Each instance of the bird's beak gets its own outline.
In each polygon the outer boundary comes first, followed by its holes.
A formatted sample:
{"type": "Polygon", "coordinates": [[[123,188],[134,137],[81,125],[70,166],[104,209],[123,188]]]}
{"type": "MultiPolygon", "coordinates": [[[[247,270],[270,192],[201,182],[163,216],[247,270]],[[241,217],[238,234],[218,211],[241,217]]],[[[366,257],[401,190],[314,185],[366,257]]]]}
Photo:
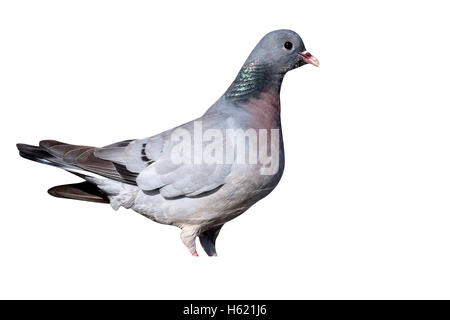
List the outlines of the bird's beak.
{"type": "Polygon", "coordinates": [[[307,51],[306,50],[298,54],[303,58],[303,59],[305,63],[311,64],[317,67],[319,66],[319,60],[316,58],[311,54],[307,51]]]}

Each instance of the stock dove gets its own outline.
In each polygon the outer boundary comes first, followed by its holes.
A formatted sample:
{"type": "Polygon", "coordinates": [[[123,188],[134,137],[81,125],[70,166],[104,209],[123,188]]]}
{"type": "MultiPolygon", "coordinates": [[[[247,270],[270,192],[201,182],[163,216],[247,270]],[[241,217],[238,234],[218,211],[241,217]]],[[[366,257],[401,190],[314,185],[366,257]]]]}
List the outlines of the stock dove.
{"type": "Polygon", "coordinates": [[[206,112],[202,117],[149,138],[123,141],[100,148],[68,144],[52,140],[43,140],[36,146],[17,144],[21,157],[64,169],[84,179],[81,183],[53,187],[48,192],[53,196],[94,202],[109,203],[116,210],[120,207],[129,208],[157,222],[181,227],[181,239],[192,255],[197,256],[195,240],[199,237],[201,245],[209,256],[216,256],[215,241],[223,225],[244,212],[255,203],[269,194],[278,184],[284,170],[284,154],[280,116],[280,89],[285,73],[306,64],[319,65],[318,60],[307,51],[299,35],[289,30],[278,30],[266,34],[253,50],[229,88],[206,112]]]}

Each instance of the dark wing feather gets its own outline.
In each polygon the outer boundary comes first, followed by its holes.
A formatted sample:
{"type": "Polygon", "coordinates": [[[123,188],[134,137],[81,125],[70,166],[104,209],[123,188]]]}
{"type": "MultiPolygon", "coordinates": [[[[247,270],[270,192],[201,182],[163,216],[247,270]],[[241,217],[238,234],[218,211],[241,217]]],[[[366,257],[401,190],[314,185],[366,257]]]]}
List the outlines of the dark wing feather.
{"type": "MultiPolygon", "coordinates": [[[[125,166],[106,160],[96,157],[94,153],[97,148],[93,147],[85,146],[72,145],[52,140],[44,140],[39,143],[41,149],[49,154],[67,164],[111,179],[129,184],[136,185],[136,178],[137,174],[127,170],[125,166]]],[[[125,145],[126,141],[117,144],[125,145]]]]}

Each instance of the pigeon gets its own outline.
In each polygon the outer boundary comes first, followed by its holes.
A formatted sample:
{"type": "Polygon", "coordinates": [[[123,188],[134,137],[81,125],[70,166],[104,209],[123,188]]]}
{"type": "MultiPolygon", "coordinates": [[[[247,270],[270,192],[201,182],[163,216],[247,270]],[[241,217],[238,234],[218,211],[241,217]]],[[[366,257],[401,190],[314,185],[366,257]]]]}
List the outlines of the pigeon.
{"type": "Polygon", "coordinates": [[[38,146],[17,144],[20,155],[24,158],[63,169],[82,178],[83,182],[53,187],[48,190],[49,194],[56,197],[102,203],[109,203],[115,211],[121,207],[132,210],[158,223],[175,226],[181,228],[181,239],[192,256],[197,256],[196,241],[198,236],[201,245],[208,256],[216,256],[216,239],[224,224],[240,215],[258,201],[267,196],[277,185],[281,178],[284,168],[284,151],[280,115],[280,89],[285,74],[291,70],[307,64],[318,66],[319,62],[306,48],[300,36],[292,30],[276,30],[265,35],[250,54],[233,82],[225,92],[201,117],[177,127],[147,138],[126,140],[101,147],[74,145],[52,140],[41,140],[38,146]]]}

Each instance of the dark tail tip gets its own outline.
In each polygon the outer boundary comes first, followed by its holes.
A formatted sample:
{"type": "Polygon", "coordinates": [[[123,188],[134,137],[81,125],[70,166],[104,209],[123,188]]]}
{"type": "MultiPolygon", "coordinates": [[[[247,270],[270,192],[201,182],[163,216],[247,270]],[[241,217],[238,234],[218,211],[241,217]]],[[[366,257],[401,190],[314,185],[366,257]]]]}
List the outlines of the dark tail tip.
{"type": "Polygon", "coordinates": [[[52,157],[49,153],[37,146],[28,145],[26,144],[25,144],[20,143],[16,144],[17,148],[19,151],[20,156],[27,159],[36,161],[44,159],[47,159],[52,157]]]}
{"type": "Polygon", "coordinates": [[[16,145],[17,149],[21,152],[25,150],[26,150],[29,145],[28,145],[21,143],[17,143],[16,145]]]}

